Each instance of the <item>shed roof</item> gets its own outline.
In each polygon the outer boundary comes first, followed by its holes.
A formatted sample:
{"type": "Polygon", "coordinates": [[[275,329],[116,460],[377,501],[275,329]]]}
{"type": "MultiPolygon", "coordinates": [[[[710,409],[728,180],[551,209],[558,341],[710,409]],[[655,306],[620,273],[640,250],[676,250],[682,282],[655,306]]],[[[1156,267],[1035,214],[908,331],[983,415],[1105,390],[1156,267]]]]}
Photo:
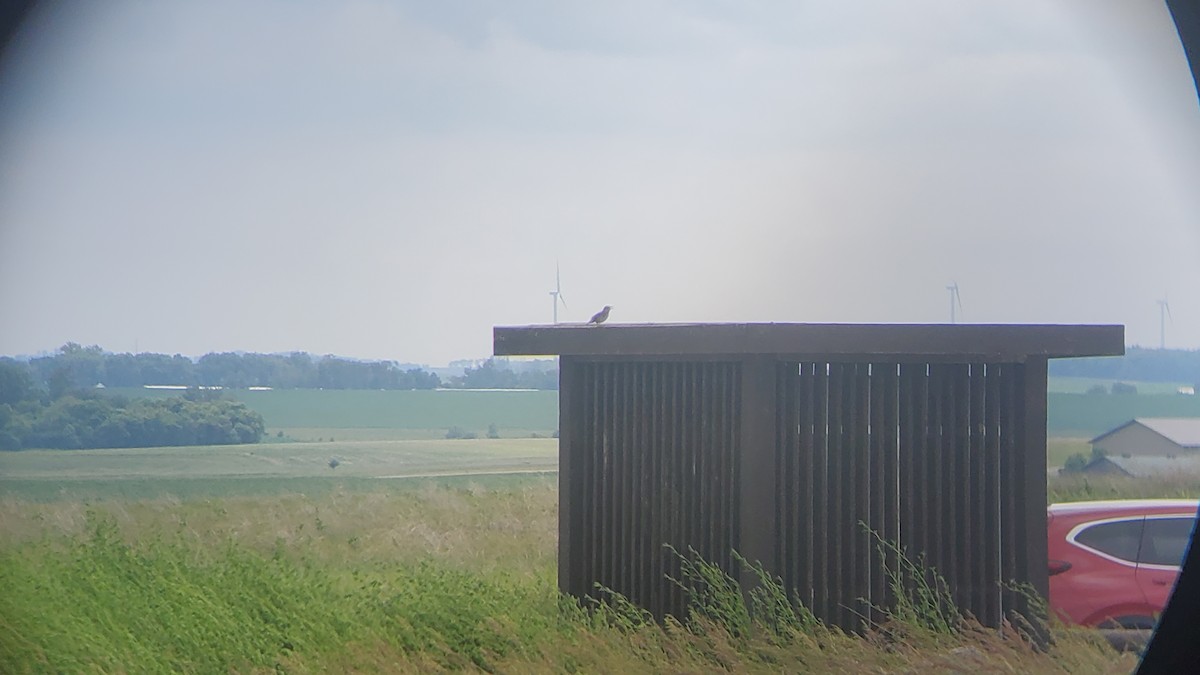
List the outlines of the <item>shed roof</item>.
{"type": "Polygon", "coordinates": [[[1140,425],[1162,436],[1169,441],[1183,448],[1195,448],[1200,449],[1200,418],[1136,418],[1092,439],[1090,443],[1094,444],[1132,425],[1140,425]]]}
{"type": "Polygon", "coordinates": [[[1147,456],[1124,457],[1108,455],[1100,458],[1094,459],[1085,466],[1083,471],[1091,473],[1102,473],[1111,472],[1114,468],[1125,474],[1135,477],[1144,477],[1178,475],[1200,475],[1200,459],[1189,457],[1178,458],[1147,456]]]}
{"type": "Polygon", "coordinates": [[[1022,362],[1031,357],[1047,358],[1116,355],[1124,354],[1124,327],[1120,325],[962,324],[712,323],[708,324],[639,324],[495,326],[494,331],[494,354],[499,355],[556,355],[630,357],[660,356],[771,355],[791,357],[917,359],[959,361],[1022,362]]]}

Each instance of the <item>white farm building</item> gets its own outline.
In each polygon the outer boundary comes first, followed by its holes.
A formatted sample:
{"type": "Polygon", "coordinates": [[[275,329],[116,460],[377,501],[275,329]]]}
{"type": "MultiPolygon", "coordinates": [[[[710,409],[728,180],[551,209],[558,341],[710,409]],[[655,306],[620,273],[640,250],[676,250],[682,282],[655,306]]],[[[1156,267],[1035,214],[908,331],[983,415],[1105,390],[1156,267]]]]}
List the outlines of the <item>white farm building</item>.
{"type": "Polygon", "coordinates": [[[1173,457],[1200,456],[1200,418],[1136,418],[1091,440],[1093,450],[1103,450],[1108,456],[1121,457],[1149,456],[1158,457],[1173,457]]]}

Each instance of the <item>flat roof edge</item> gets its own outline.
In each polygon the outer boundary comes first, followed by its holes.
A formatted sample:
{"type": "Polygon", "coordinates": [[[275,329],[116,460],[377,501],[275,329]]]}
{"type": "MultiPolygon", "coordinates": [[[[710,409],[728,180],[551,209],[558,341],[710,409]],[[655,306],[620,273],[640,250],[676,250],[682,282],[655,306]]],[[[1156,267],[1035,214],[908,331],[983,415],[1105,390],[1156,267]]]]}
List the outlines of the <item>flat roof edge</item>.
{"type": "Polygon", "coordinates": [[[969,360],[1023,361],[1029,358],[1059,358],[1124,355],[1124,325],[1006,324],[856,324],[834,323],[710,323],[702,324],[566,324],[493,327],[494,355],[544,355],[625,357],[684,356],[746,356],[755,355],[857,358],[932,358],[969,360]]]}

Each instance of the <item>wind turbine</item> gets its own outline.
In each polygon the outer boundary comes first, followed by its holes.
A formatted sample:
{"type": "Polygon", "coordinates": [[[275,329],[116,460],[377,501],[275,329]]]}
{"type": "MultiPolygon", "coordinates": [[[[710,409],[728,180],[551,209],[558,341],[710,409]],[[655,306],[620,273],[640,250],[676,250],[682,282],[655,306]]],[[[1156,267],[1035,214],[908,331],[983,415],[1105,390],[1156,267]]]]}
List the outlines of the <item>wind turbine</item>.
{"type": "Polygon", "coordinates": [[[1158,300],[1157,303],[1160,308],[1160,349],[1165,349],[1165,330],[1166,320],[1171,317],[1168,300],[1164,296],[1164,299],[1158,300]]]}
{"type": "Polygon", "coordinates": [[[556,289],[548,293],[552,296],[553,308],[553,323],[558,325],[558,308],[560,301],[564,308],[568,307],[561,292],[561,284],[559,266],[556,261],[556,289]]]}
{"type": "Polygon", "coordinates": [[[961,300],[959,293],[959,288],[957,282],[952,283],[954,284],[944,287],[950,292],[950,324],[956,324],[956,305],[959,312],[962,309],[961,300]]]}

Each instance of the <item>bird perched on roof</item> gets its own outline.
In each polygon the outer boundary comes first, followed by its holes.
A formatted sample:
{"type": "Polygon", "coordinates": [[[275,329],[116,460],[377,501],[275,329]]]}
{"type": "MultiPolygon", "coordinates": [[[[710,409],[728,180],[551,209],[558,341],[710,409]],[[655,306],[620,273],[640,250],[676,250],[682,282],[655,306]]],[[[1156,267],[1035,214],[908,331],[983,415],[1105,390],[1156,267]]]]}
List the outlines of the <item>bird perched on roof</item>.
{"type": "Polygon", "coordinates": [[[606,321],[612,308],[611,306],[606,305],[604,308],[591,317],[587,324],[594,324],[598,325],[606,321]]]}

